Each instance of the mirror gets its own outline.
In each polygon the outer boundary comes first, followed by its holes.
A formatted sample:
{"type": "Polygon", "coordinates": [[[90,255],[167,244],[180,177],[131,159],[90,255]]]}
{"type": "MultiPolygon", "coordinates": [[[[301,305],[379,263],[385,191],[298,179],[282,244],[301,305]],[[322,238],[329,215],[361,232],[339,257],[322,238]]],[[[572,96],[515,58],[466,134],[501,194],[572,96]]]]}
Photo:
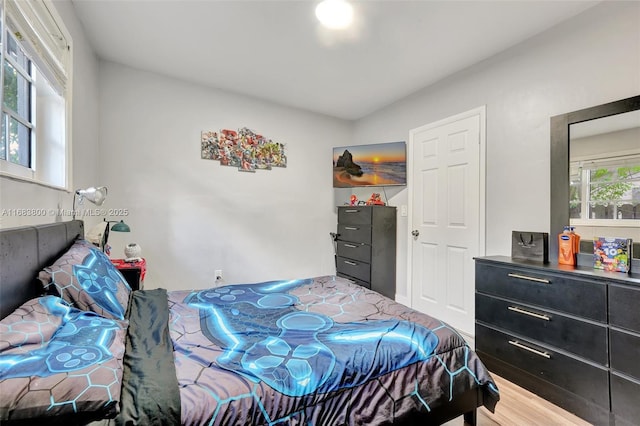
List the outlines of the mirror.
{"type": "Polygon", "coordinates": [[[605,235],[609,227],[611,232],[632,232],[628,236],[635,241],[640,241],[640,110],[638,110],[579,123],[571,124],[569,128],[570,210],[570,225],[576,227],[576,232],[590,239],[596,236],[605,235]]]}
{"type": "MultiPolygon", "coordinates": [[[[623,221],[626,216],[637,214],[631,206],[631,213],[628,206],[618,208],[621,201],[624,206],[625,197],[633,196],[633,191],[629,194],[625,190],[617,199],[616,206],[612,206],[610,201],[605,208],[604,198],[611,200],[611,192],[601,196],[596,202],[583,200],[584,195],[576,196],[577,189],[575,182],[572,189],[570,177],[571,172],[570,163],[571,140],[575,139],[586,138],[587,142],[584,147],[573,147],[576,153],[572,175],[576,176],[579,172],[575,162],[587,158],[598,158],[599,153],[584,153],[590,137],[596,138],[595,133],[610,133],[615,131],[602,130],[607,126],[619,126],[625,117],[631,122],[639,116],[631,112],[640,111],[640,95],[629,98],[556,116],[551,118],[550,181],[551,188],[550,205],[550,242],[549,246],[550,258],[557,260],[558,246],[556,237],[570,221],[570,208],[575,217],[577,208],[576,203],[580,200],[580,213],[583,217],[579,220],[591,221],[593,216],[596,222],[591,222],[594,226],[604,225],[596,221],[611,219],[623,221]]],[[[634,149],[638,149],[638,139],[635,139],[635,147],[631,144],[629,150],[619,148],[614,162],[596,164],[592,169],[619,169],[620,160],[632,159],[634,149]]],[[[600,152],[610,153],[614,151],[613,144],[608,143],[600,152]]],[[[604,236],[622,236],[620,235],[609,235],[609,231],[603,231],[604,236]]],[[[580,187],[581,194],[586,194],[586,188],[580,187]]],[[[634,257],[638,257],[640,250],[635,250],[634,257]]],[[[630,218],[634,225],[636,219],[630,218]]],[[[635,237],[633,242],[640,242],[635,237]]],[[[635,127],[640,127],[637,121],[635,127]]],[[[593,236],[588,236],[588,242],[593,236]]],[[[622,128],[618,131],[628,130],[622,128]]]]}

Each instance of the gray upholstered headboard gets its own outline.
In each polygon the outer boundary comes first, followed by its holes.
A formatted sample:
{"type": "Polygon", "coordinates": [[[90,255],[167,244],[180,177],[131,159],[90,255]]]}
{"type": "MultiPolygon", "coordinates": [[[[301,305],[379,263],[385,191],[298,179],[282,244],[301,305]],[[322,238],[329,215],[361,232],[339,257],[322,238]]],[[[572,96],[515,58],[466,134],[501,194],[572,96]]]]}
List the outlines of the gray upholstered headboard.
{"type": "Polygon", "coordinates": [[[42,294],[43,290],[37,279],[39,271],[44,267],[49,266],[58,257],[66,251],[77,237],[84,237],[84,223],[78,219],[73,221],[6,229],[0,230],[0,319],[5,317],[27,300],[42,294]]]}

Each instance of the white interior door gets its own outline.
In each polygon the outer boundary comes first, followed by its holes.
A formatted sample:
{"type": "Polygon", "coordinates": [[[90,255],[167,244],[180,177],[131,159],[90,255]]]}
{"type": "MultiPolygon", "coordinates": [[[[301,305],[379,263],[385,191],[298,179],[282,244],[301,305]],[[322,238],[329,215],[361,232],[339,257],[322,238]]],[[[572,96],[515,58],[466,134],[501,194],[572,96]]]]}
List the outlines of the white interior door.
{"type": "Polygon", "coordinates": [[[411,182],[410,205],[411,219],[410,253],[411,300],[413,308],[443,320],[464,333],[473,336],[475,314],[474,297],[475,287],[473,258],[484,253],[484,128],[485,111],[483,107],[410,131],[411,182]]]}

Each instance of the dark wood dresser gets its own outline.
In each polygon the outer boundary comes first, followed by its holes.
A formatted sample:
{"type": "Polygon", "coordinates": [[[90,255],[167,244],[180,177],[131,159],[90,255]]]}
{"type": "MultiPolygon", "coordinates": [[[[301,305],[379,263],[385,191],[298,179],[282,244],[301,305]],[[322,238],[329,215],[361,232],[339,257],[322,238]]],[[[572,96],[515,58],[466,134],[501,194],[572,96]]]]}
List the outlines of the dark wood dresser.
{"type": "Polygon", "coordinates": [[[396,207],[388,206],[339,206],[338,211],[337,237],[336,244],[336,267],[338,276],[344,277],[395,300],[396,260],[396,207]]]}
{"type": "Polygon", "coordinates": [[[637,425],[640,420],[640,276],[598,271],[591,268],[549,265],[512,259],[508,256],[476,257],[476,351],[491,371],[535,393],[557,405],[597,425],[637,425]]]}

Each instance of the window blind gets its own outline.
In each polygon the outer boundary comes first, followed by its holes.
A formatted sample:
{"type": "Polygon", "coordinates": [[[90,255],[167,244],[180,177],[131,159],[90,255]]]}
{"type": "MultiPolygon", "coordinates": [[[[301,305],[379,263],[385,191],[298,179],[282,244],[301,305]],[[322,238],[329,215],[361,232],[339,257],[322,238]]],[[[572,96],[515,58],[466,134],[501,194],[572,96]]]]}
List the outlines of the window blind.
{"type": "Polygon", "coordinates": [[[577,162],[572,162],[570,165],[572,171],[576,168],[594,171],[600,169],[615,169],[625,167],[636,167],[640,166],[640,154],[638,155],[628,155],[621,157],[613,157],[591,160],[585,160],[577,162]]]}
{"type": "Polygon", "coordinates": [[[53,6],[42,0],[5,0],[5,8],[9,29],[20,42],[40,71],[59,92],[63,94],[67,86],[71,64],[70,42],[58,25],[52,11],[53,6]]]}

